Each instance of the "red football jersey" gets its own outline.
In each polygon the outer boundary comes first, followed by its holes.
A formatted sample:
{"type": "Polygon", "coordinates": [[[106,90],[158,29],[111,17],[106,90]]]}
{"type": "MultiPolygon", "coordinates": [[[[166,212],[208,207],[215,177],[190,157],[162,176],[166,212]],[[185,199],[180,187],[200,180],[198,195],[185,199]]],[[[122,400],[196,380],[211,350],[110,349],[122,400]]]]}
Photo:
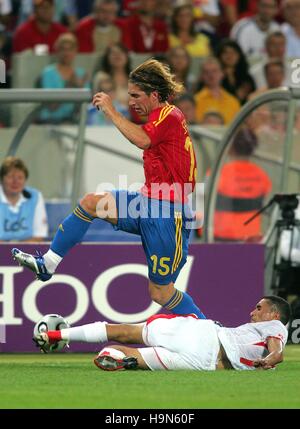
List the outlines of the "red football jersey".
{"type": "Polygon", "coordinates": [[[151,146],[145,150],[143,156],[144,162],[145,184],[141,190],[142,194],[151,198],[167,200],[178,202],[187,201],[187,196],[193,191],[195,184],[197,172],[196,167],[196,159],[192,141],[189,134],[185,118],[182,112],[176,106],[167,104],[166,106],[153,110],[149,117],[149,121],[142,127],[151,140],[151,146]]]}

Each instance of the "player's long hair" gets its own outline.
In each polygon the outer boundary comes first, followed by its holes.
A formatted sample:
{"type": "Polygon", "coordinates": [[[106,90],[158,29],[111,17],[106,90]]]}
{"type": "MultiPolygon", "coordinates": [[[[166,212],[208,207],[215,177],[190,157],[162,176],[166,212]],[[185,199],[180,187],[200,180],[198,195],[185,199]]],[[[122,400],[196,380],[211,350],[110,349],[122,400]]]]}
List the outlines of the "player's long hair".
{"type": "Polygon", "coordinates": [[[157,91],[159,95],[160,101],[164,102],[168,100],[170,96],[175,96],[181,93],[184,89],[183,85],[175,81],[175,76],[171,72],[169,66],[158,61],[154,59],[149,59],[140,65],[131,72],[129,76],[129,82],[137,86],[148,95],[152,92],[157,91]]]}

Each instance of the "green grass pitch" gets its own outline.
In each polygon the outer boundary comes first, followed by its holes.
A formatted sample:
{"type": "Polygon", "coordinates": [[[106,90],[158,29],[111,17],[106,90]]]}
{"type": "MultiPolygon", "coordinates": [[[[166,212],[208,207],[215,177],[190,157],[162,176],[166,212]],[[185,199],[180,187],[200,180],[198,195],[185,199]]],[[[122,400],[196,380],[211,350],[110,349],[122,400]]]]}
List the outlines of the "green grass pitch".
{"type": "Polygon", "coordinates": [[[274,371],[226,371],[204,372],[185,371],[171,372],[130,371],[106,372],[97,369],[92,362],[93,354],[58,353],[49,355],[31,354],[0,354],[0,408],[70,408],[129,409],[214,408],[300,408],[300,344],[286,347],[284,362],[274,371]]]}

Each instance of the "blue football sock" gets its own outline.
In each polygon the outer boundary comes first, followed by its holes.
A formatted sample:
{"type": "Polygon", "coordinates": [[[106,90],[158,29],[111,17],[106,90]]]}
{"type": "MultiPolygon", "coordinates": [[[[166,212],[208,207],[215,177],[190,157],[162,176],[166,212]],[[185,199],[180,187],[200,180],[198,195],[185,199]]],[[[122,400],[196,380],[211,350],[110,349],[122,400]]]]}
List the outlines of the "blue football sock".
{"type": "Polygon", "coordinates": [[[63,258],[69,250],[75,245],[81,241],[88,229],[92,222],[94,218],[89,214],[79,205],[78,205],[72,213],[60,224],[55,236],[50,247],[51,250],[63,258]]]}
{"type": "Polygon", "coordinates": [[[190,295],[187,294],[176,289],[174,294],[171,298],[163,307],[171,311],[172,313],[177,314],[190,314],[192,313],[196,315],[201,319],[206,319],[206,317],[205,316],[194,302],[190,295]]]}

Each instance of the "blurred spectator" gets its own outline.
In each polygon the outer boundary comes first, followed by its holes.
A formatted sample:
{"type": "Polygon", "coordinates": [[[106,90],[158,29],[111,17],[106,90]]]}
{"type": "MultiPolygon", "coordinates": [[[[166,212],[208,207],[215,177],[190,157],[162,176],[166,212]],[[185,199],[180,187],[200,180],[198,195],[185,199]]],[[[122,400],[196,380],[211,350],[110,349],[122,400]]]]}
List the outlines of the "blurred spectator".
{"type": "Polygon", "coordinates": [[[261,88],[254,92],[255,93],[250,94],[249,99],[252,99],[261,94],[271,89],[275,89],[283,86],[286,80],[284,63],[281,60],[273,59],[267,62],[264,66],[264,73],[266,82],[266,86],[261,88]]]}
{"type": "Polygon", "coordinates": [[[196,104],[194,99],[193,96],[187,93],[184,93],[178,97],[174,100],[174,104],[181,110],[185,117],[187,123],[191,125],[196,124],[196,104]]]}
{"type": "Polygon", "coordinates": [[[244,104],[248,97],[248,95],[256,89],[255,83],[248,70],[249,68],[247,60],[238,43],[233,40],[228,39],[224,39],[220,44],[216,55],[221,64],[224,75],[222,82],[223,88],[230,93],[238,98],[241,104],[244,104]],[[248,88],[248,92],[244,89],[248,88]]]}
{"type": "MultiPolygon", "coordinates": [[[[65,33],[58,38],[55,44],[55,49],[57,58],[57,62],[46,67],[43,71],[40,79],[39,86],[46,89],[83,88],[90,88],[88,78],[85,70],[80,67],[75,67],[74,63],[77,52],[77,41],[74,35],[70,33],[65,33]]],[[[76,110],[74,104],[70,103],[65,103],[63,104],[54,104],[42,110],[40,116],[40,120],[43,122],[55,123],[68,122],[72,122],[76,121],[76,110]]]]}
{"type": "MultiPolygon", "coordinates": [[[[91,14],[93,9],[94,0],[55,0],[55,14],[54,19],[56,22],[67,21],[69,28],[74,26],[77,21],[91,14]]],[[[32,13],[33,9],[33,0],[21,0],[20,5],[20,10],[18,14],[20,23],[29,18],[32,13]]],[[[20,0],[14,0],[18,2],[20,0]]]]}
{"type": "MultiPolygon", "coordinates": [[[[273,132],[272,127],[272,121],[271,108],[270,103],[265,103],[253,110],[253,111],[245,120],[246,126],[258,136],[262,135],[267,137],[268,141],[272,141],[268,139],[268,137],[272,135],[273,132]]],[[[252,95],[250,95],[248,100],[252,100],[252,95]]]]}
{"type": "Polygon", "coordinates": [[[191,4],[193,5],[194,16],[196,20],[196,28],[197,32],[201,31],[205,34],[210,38],[211,44],[214,48],[215,43],[217,42],[215,34],[220,20],[220,11],[219,2],[216,0],[191,0],[191,4]]]}
{"type": "Polygon", "coordinates": [[[2,12],[0,11],[0,25],[2,23],[5,27],[8,32],[12,35],[14,32],[18,24],[19,10],[20,10],[21,2],[20,0],[1,0],[2,4],[0,4],[0,9],[1,9],[2,6],[2,12]],[[5,15],[1,15],[3,13],[5,15]]]}
{"type": "Polygon", "coordinates": [[[265,47],[266,53],[269,59],[284,59],[286,56],[286,38],[284,34],[280,31],[274,31],[276,32],[269,33],[265,41],[265,47]]]}
{"type": "Polygon", "coordinates": [[[135,14],[124,19],[122,24],[123,32],[123,42],[130,52],[131,51],[137,53],[151,53],[153,54],[164,53],[169,50],[168,33],[167,25],[165,21],[156,17],[157,9],[157,4],[156,0],[138,0],[138,8],[135,14]]]}
{"type": "Polygon", "coordinates": [[[8,25],[10,19],[10,15],[12,11],[12,4],[11,0],[1,0],[0,3],[0,24],[4,25],[4,26],[8,25]]]}
{"type": "MultiPolygon", "coordinates": [[[[171,17],[174,5],[174,0],[156,0],[156,11],[155,16],[169,22],[170,18],[171,17]]],[[[120,15],[124,17],[127,17],[137,13],[139,6],[139,0],[120,0],[121,5],[120,10],[120,15]]]]}
{"type": "MultiPolygon", "coordinates": [[[[73,29],[77,20],[77,13],[76,4],[75,0],[63,0],[65,1],[58,0],[54,0],[54,16],[53,21],[61,23],[65,23],[71,31],[73,29]]],[[[26,21],[30,18],[33,13],[34,5],[33,6],[34,0],[22,0],[20,4],[19,13],[19,20],[18,18],[19,25],[26,21]]]]}
{"type": "Polygon", "coordinates": [[[139,1],[137,0],[120,0],[121,5],[120,12],[122,16],[126,17],[134,14],[137,10],[139,1]]]}
{"type": "MultiPolygon", "coordinates": [[[[11,44],[11,40],[3,25],[0,23],[0,88],[5,88],[10,87],[10,64],[11,44]]],[[[0,128],[6,127],[10,125],[10,114],[11,110],[6,103],[0,103],[0,128]]]]}
{"type": "MultiPolygon", "coordinates": [[[[130,117],[128,106],[125,106],[119,102],[116,96],[116,90],[114,82],[111,76],[107,74],[103,73],[98,73],[94,80],[93,92],[95,93],[103,91],[111,97],[113,101],[113,104],[116,110],[129,119],[130,117]]],[[[94,126],[107,125],[111,125],[112,123],[102,111],[97,109],[93,104],[90,104],[88,108],[87,119],[87,125],[94,126]]]]}
{"type": "Polygon", "coordinates": [[[245,121],[247,125],[259,138],[264,151],[272,150],[275,155],[278,148],[278,153],[281,157],[282,145],[286,136],[287,121],[288,113],[288,104],[284,102],[274,102],[270,103],[264,103],[257,108],[247,117],[245,121]]]}
{"type": "Polygon", "coordinates": [[[267,85],[267,89],[275,89],[279,87],[284,86],[285,78],[285,68],[283,62],[279,60],[274,59],[266,63],[264,67],[266,81],[267,85]]]}
{"type": "Polygon", "coordinates": [[[252,17],[242,19],[236,22],[231,31],[231,37],[237,41],[241,47],[244,53],[248,56],[261,56],[265,51],[265,39],[268,33],[281,29],[278,23],[274,21],[276,15],[278,10],[276,0],[258,0],[257,5],[257,14],[252,17]]]}
{"type": "Polygon", "coordinates": [[[14,157],[7,157],[3,162],[0,168],[0,241],[34,241],[36,242],[44,240],[48,234],[48,227],[45,206],[42,194],[36,189],[27,187],[26,183],[29,174],[26,166],[21,159],[14,157]]]}
{"type": "Polygon", "coordinates": [[[291,58],[295,57],[296,58],[300,58],[300,0],[285,0],[283,3],[283,11],[286,22],[282,24],[282,30],[286,37],[287,45],[286,52],[287,50],[287,57],[291,58]]]}
{"type": "MultiPolygon", "coordinates": [[[[101,58],[100,64],[97,68],[98,71],[95,76],[94,80],[97,82],[101,82],[102,78],[109,77],[112,79],[114,90],[114,99],[120,104],[124,106],[124,108],[128,108],[128,80],[129,74],[131,70],[131,63],[128,51],[121,43],[117,43],[107,47],[107,48],[104,54],[101,58]]],[[[94,87],[98,85],[94,81],[94,87]]]]}
{"type": "Polygon", "coordinates": [[[223,117],[226,125],[231,122],[240,109],[240,104],[237,98],[233,96],[225,90],[222,87],[221,83],[224,76],[219,62],[215,57],[210,57],[202,64],[201,78],[203,85],[203,89],[198,92],[195,96],[196,106],[196,112],[197,122],[202,123],[204,117],[207,112],[213,110],[220,113],[223,117]]]}
{"type": "Polygon", "coordinates": [[[263,169],[251,161],[250,158],[258,144],[256,135],[247,128],[242,128],[236,134],[231,145],[228,160],[222,167],[217,188],[217,196],[214,223],[214,235],[216,240],[223,241],[257,241],[262,238],[261,223],[261,216],[257,217],[247,225],[243,225],[245,221],[262,208],[264,199],[271,190],[272,186],[271,180],[263,169]]]}
{"type": "Polygon", "coordinates": [[[34,16],[18,27],[13,38],[13,51],[17,53],[29,49],[33,49],[38,50],[42,44],[43,47],[43,53],[53,52],[55,42],[61,34],[67,31],[67,28],[58,23],[53,22],[54,12],[54,4],[53,0],[33,0],[34,6],[34,16]]]}
{"type": "MultiPolygon", "coordinates": [[[[5,83],[1,78],[0,83],[1,87],[11,87],[11,65],[12,43],[12,37],[11,33],[13,25],[13,4],[11,0],[0,0],[0,60],[3,60],[5,63],[5,83]]],[[[5,110],[3,117],[1,107],[0,105],[1,114],[0,123],[0,127],[3,125],[3,119],[5,115],[5,110]]]]}
{"type": "Polygon", "coordinates": [[[286,57],[286,38],[284,34],[280,31],[275,31],[267,36],[265,43],[266,49],[266,58],[254,65],[250,68],[250,72],[254,79],[257,87],[259,89],[267,86],[264,69],[267,62],[271,60],[278,60],[283,62],[285,67],[285,79],[283,84],[287,86],[290,84],[292,70],[289,62],[286,57]]]}
{"type": "Polygon", "coordinates": [[[186,89],[186,90],[190,90],[195,82],[192,82],[190,73],[191,59],[186,49],[182,46],[178,46],[170,49],[167,54],[166,58],[169,65],[172,73],[175,77],[177,82],[183,83],[186,89]]]}
{"type": "Polygon", "coordinates": [[[95,52],[103,53],[107,47],[114,43],[120,42],[122,37],[120,28],[116,23],[118,7],[118,4],[116,0],[95,0],[93,7],[93,13],[80,21],[76,27],[75,32],[78,41],[79,51],[84,53],[95,52]]]}
{"type": "Polygon", "coordinates": [[[222,115],[218,112],[214,111],[209,111],[205,113],[202,123],[201,124],[201,125],[212,126],[223,126],[224,124],[224,119],[222,115]]]}
{"type": "Polygon", "coordinates": [[[257,10],[257,0],[241,0],[243,1],[235,0],[220,0],[220,4],[223,15],[223,19],[221,29],[221,35],[228,35],[231,29],[236,23],[238,21],[246,17],[250,17],[256,14],[257,10]]]}
{"type": "Polygon", "coordinates": [[[92,13],[93,8],[94,0],[83,0],[85,1],[79,0],[73,0],[75,4],[76,15],[79,20],[92,13]]]}
{"type": "Polygon", "coordinates": [[[169,42],[171,48],[179,46],[185,47],[191,57],[205,57],[209,55],[211,51],[209,38],[205,35],[201,33],[197,33],[195,26],[195,20],[193,14],[193,9],[191,5],[186,4],[186,5],[175,7],[173,13],[171,21],[171,32],[169,36],[169,42]]]}
{"type": "Polygon", "coordinates": [[[1,87],[4,83],[6,87],[10,87],[10,75],[11,61],[12,46],[12,42],[10,34],[6,31],[5,32],[5,28],[1,23],[0,26],[0,60],[3,60],[5,63],[5,82],[0,81],[1,87]]]}
{"type": "Polygon", "coordinates": [[[156,16],[161,19],[168,23],[170,22],[174,7],[174,1],[172,0],[156,0],[158,6],[157,9],[156,16]]]}
{"type": "Polygon", "coordinates": [[[283,11],[283,4],[285,0],[277,0],[278,8],[278,12],[276,16],[276,21],[279,23],[283,23],[285,21],[283,11]]]}

